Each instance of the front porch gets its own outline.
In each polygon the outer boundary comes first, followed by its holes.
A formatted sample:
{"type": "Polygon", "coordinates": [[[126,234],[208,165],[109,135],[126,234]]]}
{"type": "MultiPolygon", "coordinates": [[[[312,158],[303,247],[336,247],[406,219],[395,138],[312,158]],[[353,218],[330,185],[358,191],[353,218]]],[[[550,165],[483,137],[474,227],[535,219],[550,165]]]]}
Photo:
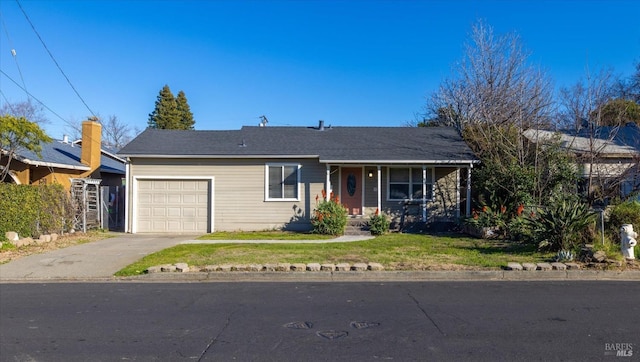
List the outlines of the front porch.
{"type": "Polygon", "coordinates": [[[471,214],[470,192],[472,163],[454,165],[441,163],[403,164],[332,164],[326,163],[326,172],[325,189],[329,190],[327,197],[333,192],[347,209],[354,228],[364,223],[378,210],[391,218],[392,225],[396,225],[398,231],[408,223],[419,222],[426,224],[437,222],[455,222],[462,216],[471,214]]]}

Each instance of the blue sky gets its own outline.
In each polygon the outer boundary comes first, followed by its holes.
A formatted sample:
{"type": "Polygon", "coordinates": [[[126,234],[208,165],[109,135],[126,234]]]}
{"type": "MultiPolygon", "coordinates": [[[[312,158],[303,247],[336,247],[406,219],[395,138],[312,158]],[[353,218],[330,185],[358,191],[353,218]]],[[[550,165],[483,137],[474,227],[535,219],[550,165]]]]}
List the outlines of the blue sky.
{"type": "MultiPolygon", "coordinates": [[[[516,31],[531,54],[530,62],[546,70],[557,87],[571,85],[584,75],[587,65],[591,71],[610,66],[617,74],[629,76],[640,59],[640,1],[623,1],[259,1],[138,1],[4,0],[0,2],[2,25],[0,37],[0,69],[56,113],[45,112],[50,123],[44,127],[53,138],[61,138],[70,122],[81,121],[91,114],[64,78],[20,10],[21,5],[51,53],[89,108],[104,118],[114,115],[134,128],[144,129],[160,89],[167,83],[175,94],[183,89],[194,114],[196,129],[238,129],[244,125],[258,125],[260,115],[266,115],[270,126],[312,126],[320,119],[334,126],[403,126],[422,110],[427,96],[437,89],[442,79],[450,75],[452,64],[461,59],[471,26],[481,18],[499,34],[516,31]]],[[[26,100],[28,96],[5,75],[0,74],[0,103],[26,100]]]]}

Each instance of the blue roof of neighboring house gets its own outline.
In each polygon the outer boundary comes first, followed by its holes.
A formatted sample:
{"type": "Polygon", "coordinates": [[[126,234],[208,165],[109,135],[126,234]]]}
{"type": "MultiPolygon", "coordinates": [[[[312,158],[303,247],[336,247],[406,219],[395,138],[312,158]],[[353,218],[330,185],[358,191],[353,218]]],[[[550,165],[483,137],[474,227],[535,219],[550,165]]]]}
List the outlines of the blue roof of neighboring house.
{"type": "MultiPolygon", "coordinates": [[[[39,156],[34,152],[26,150],[21,150],[17,152],[17,159],[28,164],[35,164],[54,167],[82,170],[89,170],[90,167],[80,162],[81,156],[81,145],[70,143],[65,143],[61,141],[55,141],[50,143],[41,143],[42,150],[39,156]]],[[[112,153],[102,149],[100,172],[119,174],[125,174],[125,163],[112,153]]]]}
{"type": "Polygon", "coordinates": [[[630,123],[622,127],[602,126],[592,130],[584,128],[578,131],[570,130],[563,130],[556,132],[550,131],[529,129],[524,132],[525,137],[533,141],[538,139],[545,140],[551,139],[558,135],[562,146],[575,152],[596,152],[602,157],[620,157],[635,158],[640,152],[640,127],[634,123],[630,123]]]}

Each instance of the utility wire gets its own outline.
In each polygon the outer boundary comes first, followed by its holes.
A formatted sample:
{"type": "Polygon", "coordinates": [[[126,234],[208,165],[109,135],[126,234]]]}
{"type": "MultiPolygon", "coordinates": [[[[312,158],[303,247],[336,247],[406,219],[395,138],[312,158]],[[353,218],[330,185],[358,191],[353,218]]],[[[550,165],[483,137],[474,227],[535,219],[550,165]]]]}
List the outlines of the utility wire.
{"type": "Polygon", "coordinates": [[[23,86],[25,89],[27,88],[24,79],[21,69],[17,60],[17,54],[10,37],[9,33],[1,11],[0,13],[0,19],[2,23],[3,28],[9,43],[11,53],[14,60],[20,76],[23,86]]]}
{"type": "MultiPolygon", "coordinates": [[[[22,90],[28,95],[53,114],[59,118],[68,125],[72,127],[74,127],[72,123],[66,120],[61,116],[29,92],[17,82],[13,79],[1,69],[0,70],[0,74],[4,75],[6,77],[22,90]]],[[[2,92],[0,89],[0,91],[5,99],[6,101],[6,96],[2,92]]]]}
{"type": "Polygon", "coordinates": [[[68,77],[62,69],[38,32],[25,11],[20,4],[19,0],[15,0],[24,16],[34,32],[53,61],[68,83],[78,97],[93,116],[97,117],[96,115],[87,104],[73,85],[68,77]]]}
{"type": "MultiPolygon", "coordinates": [[[[17,82],[7,74],[0,68],[0,73],[6,77],[22,90],[46,109],[61,120],[68,126],[72,128],[77,130],[77,125],[75,125],[71,122],[65,119],[33,95],[30,93],[17,82]]],[[[15,112],[11,104],[7,99],[4,93],[0,88],[0,94],[5,100],[9,106],[15,112]]],[[[90,137],[88,138],[91,140],[94,138],[90,137]]]]}

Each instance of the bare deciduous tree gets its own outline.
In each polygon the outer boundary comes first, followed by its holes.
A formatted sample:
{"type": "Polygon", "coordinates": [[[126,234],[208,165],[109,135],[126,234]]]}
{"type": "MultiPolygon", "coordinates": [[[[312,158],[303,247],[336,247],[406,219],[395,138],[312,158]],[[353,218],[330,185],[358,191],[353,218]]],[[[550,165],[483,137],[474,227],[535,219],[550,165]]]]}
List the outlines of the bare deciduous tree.
{"type": "Polygon", "coordinates": [[[106,121],[102,121],[103,141],[104,145],[114,149],[119,150],[132,140],[132,130],[129,125],[119,120],[116,115],[111,115],[106,121]]]}
{"type": "MultiPolygon", "coordinates": [[[[129,125],[121,121],[114,115],[110,115],[106,120],[102,120],[99,115],[96,117],[90,117],[87,119],[102,123],[102,145],[110,148],[116,151],[120,149],[133,139],[134,135],[140,133],[140,130],[136,129],[132,129],[129,125]]],[[[66,131],[72,140],[77,140],[82,138],[82,121],[71,121],[66,129],[66,131]]]]}
{"type": "Polygon", "coordinates": [[[494,35],[492,28],[479,21],[472,29],[470,40],[465,46],[464,58],[454,68],[454,73],[451,78],[445,80],[428,101],[427,108],[428,115],[447,123],[461,131],[468,125],[479,124],[492,124],[496,125],[515,124],[523,129],[549,121],[552,113],[552,89],[550,80],[542,71],[530,65],[527,60],[529,55],[522,47],[518,36],[513,33],[501,36],[494,35]]]}
{"type": "Polygon", "coordinates": [[[500,199],[501,202],[540,202],[536,196],[544,193],[535,191],[545,175],[544,165],[538,159],[543,149],[525,147],[522,132],[529,128],[538,128],[552,124],[554,110],[553,91],[550,79],[543,71],[531,65],[528,61],[529,54],[523,48],[517,34],[495,35],[491,27],[480,21],[472,27],[469,41],[466,45],[462,60],[454,66],[452,76],[442,82],[438,90],[427,99],[426,123],[453,126],[461,133],[470,146],[482,160],[481,168],[474,170],[480,191],[492,194],[477,197],[500,199]]]}
{"type": "Polygon", "coordinates": [[[31,101],[31,99],[24,101],[16,102],[12,103],[6,102],[0,107],[0,115],[8,114],[17,117],[23,117],[29,121],[37,124],[41,126],[49,122],[44,113],[44,108],[40,105],[31,101]]]}
{"type": "Polygon", "coordinates": [[[633,151],[640,152],[640,140],[619,136],[620,131],[632,133],[636,128],[624,129],[625,125],[629,120],[636,103],[622,98],[623,94],[617,92],[620,81],[615,78],[611,70],[606,69],[593,74],[587,72],[586,77],[569,88],[562,88],[560,92],[561,109],[558,124],[571,132],[575,137],[569,146],[576,151],[579,165],[582,165],[581,176],[584,181],[584,191],[590,204],[610,198],[620,196],[619,192],[621,187],[626,184],[628,179],[634,179],[636,175],[630,175],[630,172],[638,172],[637,157],[633,151]],[[625,150],[614,147],[630,147],[625,150]]]}

